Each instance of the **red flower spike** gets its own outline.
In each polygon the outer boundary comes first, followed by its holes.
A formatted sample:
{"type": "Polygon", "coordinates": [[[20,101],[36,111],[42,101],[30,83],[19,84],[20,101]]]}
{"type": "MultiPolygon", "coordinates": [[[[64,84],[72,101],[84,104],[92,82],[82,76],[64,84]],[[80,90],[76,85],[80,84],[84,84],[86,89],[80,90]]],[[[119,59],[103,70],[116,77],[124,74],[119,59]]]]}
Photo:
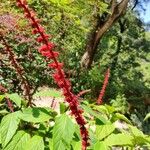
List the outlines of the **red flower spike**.
{"type": "Polygon", "coordinates": [[[50,50],[51,49],[55,47],[55,44],[54,44],[50,42],[48,42],[48,46],[50,50]]]}
{"type": "Polygon", "coordinates": [[[97,103],[97,104],[101,105],[99,104],[102,104],[103,100],[102,99],[105,93],[106,88],[108,84],[108,82],[110,75],[110,69],[108,68],[106,72],[104,80],[103,85],[98,98],[97,103]]]}
{"type": "MultiPolygon", "coordinates": [[[[30,11],[30,18],[34,18],[35,17],[35,13],[32,11],[30,11]]],[[[38,18],[37,21],[35,18],[35,22],[39,23],[39,22],[38,18]]]]}
{"type": "Polygon", "coordinates": [[[52,57],[50,52],[49,51],[45,52],[44,53],[42,50],[41,55],[47,57],[52,57]]]}
{"type": "Polygon", "coordinates": [[[34,28],[35,28],[37,24],[35,22],[31,22],[31,26],[34,28]]]}
{"type": "Polygon", "coordinates": [[[41,55],[46,57],[50,59],[53,59],[54,58],[54,54],[53,56],[49,51],[44,51],[46,52],[42,51],[42,52],[38,51],[42,54],[41,55]]]}
{"type": "MultiPolygon", "coordinates": [[[[78,115],[76,119],[78,124],[84,125],[85,124],[85,120],[83,118],[82,119],[80,115],[80,118],[78,115]]],[[[83,132],[84,134],[84,131],[83,132]]]]}
{"type": "Polygon", "coordinates": [[[65,86],[64,82],[60,80],[61,81],[55,80],[59,87],[62,88],[65,86]]]}
{"type": "MultiPolygon", "coordinates": [[[[63,95],[66,97],[67,97],[71,94],[66,91],[63,91],[63,95]]],[[[64,90],[66,90],[65,88],[64,90]]],[[[69,100],[70,102],[70,99],[69,100]]]]}
{"type": "Polygon", "coordinates": [[[27,5],[27,1],[26,0],[22,0],[23,5],[27,7],[29,7],[27,5]]]}
{"type": "Polygon", "coordinates": [[[44,56],[50,59],[54,59],[52,58],[56,57],[54,58],[58,57],[59,53],[58,52],[54,52],[52,53],[48,51],[44,50],[46,51],[41,51],[39,48],[39,53],[40,53],[44,56]]]}
{"type": "MultiPolygon", "coordinates": [[[[72,100],[69,98],[65,98],[66,102],[70,103],[72,100]]],[[[71,112],[73,111],[71,110],[70,108],[71,112]]],[[[74,115],[73,112],[72,114],[74,115]]]]}
{"type": "Polygon", "coordinates": [[[24,5],[19,2],[17,2],[17,6],[20,7],[24,7],[24,5]]]}
{"type": "Polygon", "coordinates": [[[59,67],[60,68],[64,67],[63,66],[63,63],[57,63],[59,64],[53,63],[48,64],[49,67],[54,69],[59,67]]]}
{"type": "Polygon", "coordinates": [[[23,14],[26,16],[24,17],[30,18],[31,16],[31,14],[27,13],[23,14]]]}
{"type": "Polygon", "coordinates": [[[57,52],[53,51],[53,53],[54,57],[58,57],[59,56],[59,52],[57,52]]]}
{"type": "Polygon", "coordinates": [[[50,48],[46,45],[42,45],[39,49],[39,52],[42,53],[44,51],[48,51],[49,49],[47,48],[50,48]]]}
{"type": "MultiPolygon", "coordinates": [[[[55,80],[58,81],[56,80],[61,80],[61,78],[60,74],[56,73],[52,75],[55,80]]],[[[66,89],[65,88],[65,90],[66,90],[66,89]]]]}
{"type": "Polygon", "coordinates": [[[82,114],[84,111],[81,109],[79,109],[78,112],[82,114]]]}
{"type": "MultiPolygon", "coordinates": [[[[40,36],[37,38],[37,42],[43,42],[44,40],[42,36],[40,36]]],[[[46,40],[48,40],[48,39],[50,36],[46,34],[43,35],[46,40]]]]}
{"type": "Polygon", "coordinates": [[[57,61],[57,57],[59,54],[60,53],[56,52],[53,51],[54,45],[53,43],[49,43],[48,41],[48,37],[44,35],[46,35],[44,28],[40,25],[35,16],[35,15],[32,16],[31,14],[32,12],[26,4],[26,1],[18,0],[16,1],[19,3],[19,7],[22,7],[24,11],[24,12],[28,14],[27,17],[30,21],[33,28],[36,28],[31,32],[34,34],[38,34],[40,35],[38,39],[37,37],[37,41],[40,42],[44,43],[44,45],[40,47],[39,51],[42,55],[48,57],[46,58],[52,59],[54,64],[52,65],[53,64],[48,65],[56,70],[56,72],[53,76],[54,79],[60,88],[62,88],[64,96],[65,96],[65,100],[69,103],[70,109],[76,120],[76,121],[80,127],[80,131],[82,139],[82,150],[86,150],[86,149],[88,145],[88,132],[85,126],[86,123],[83,116],[81,115],[82,113],[78,105],[79,105],[77,97],[71,91],[71,86],[69,81],[67,80],[66,80],[64,72],[60,66],[61,66],[59,62],[57,61]]]}
{"type": "Polygon", "coordinates": [[[38,30],[37,29],[33,29],[32,32],[32,34],[37,34],[38,32],[38,30]]]}
{"type": "MultiPolygon", "coordinates": [[[[46,44],[41,46],[39,49],[39,52],[42,53],[44,51],[50,51],[54,48],[54,44],[49,42],[46,46],[46,44]]],[[[52,53],[51,53],[52,55],[54,54],[52,53]]]]}
{"type": "MultiPolygon", "coordinates": [[[[30,22],[31,26],[34,28],[35,28],[39,25],[37,24],[41,21],[38,19],[32,19],[30,22]]],[[[32,15],[33,15],[33,14],[32,13],[32,15]]]]}
{"type": "Polygon", "coordinates": [[[39,26],[38,31],[40,33],[41,33],[45,32],[43,27],[39,26]]]}

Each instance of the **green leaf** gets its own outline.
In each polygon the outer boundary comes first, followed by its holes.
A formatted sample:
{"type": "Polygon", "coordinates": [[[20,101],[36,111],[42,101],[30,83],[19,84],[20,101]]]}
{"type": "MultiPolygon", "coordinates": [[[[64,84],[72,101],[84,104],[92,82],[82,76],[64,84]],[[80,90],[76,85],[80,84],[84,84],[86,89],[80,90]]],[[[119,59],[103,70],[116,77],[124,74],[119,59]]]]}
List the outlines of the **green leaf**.
{"type": "Polygon", "coordinates": [[[1,110],[0,109],[0,114],[8,114],[9,112],[5,109],[1,110]]]}
{"type": "Polygon", "coordinates": [[[24,111],[20,112],[20,117],[19,115],[20,119],[21,119],[28,122],[38,123],[40,122],[49,121],[50,118],[51,120],[51,109],[38,107],[34,107],[36,108],[27,108],[22,110],[24,111]]]}
{"type": "Polygon", "coordinates": [[[75,132],[75,126],[71,119],[65,114],[61,115],[60,117],[56,118],[56,122],[53,129],[53,149],[56,150],[65,150],[67,145],[69,145],[73,137],[73,133],[75,132]]]}
{"type": "Polygon", "coordinates": [[[115,112],[116,111],[114,107],[109,105],[105,105],[105,106],[110,114],[115,112]]]}
{"type": "Polygon", "coordinates": [[[2,142],[1,133],[0,136],[0,145],[2,142]]]}
{"type": "Polygon", "coordinates": [[[30,135],[27,133],[23,131],[18,131],[17,133],[13,138],[6,148],[3,149],[6,150],[25,150],[25,145],[29,142],[30,138],[30,135]]]}
{"type": "Polygon", "coordinates": [[[82,148],[81,147],[81,143],[82,145],[81,141],[72,141],[71,144],[72,142],[71,146],[72,144],[73,150],[81,150],[82,148]]]}
{"type": "Polygon", "coordinates": [[[36,135],[34,136],[33,136],[25,147],[25,150],[44,150],[44,142],[42,137],[36,135]]]}
{"type": "Polygon", "coordinates": [[[148,113],[144,119],[145,122],[149,117],[150,119],[150,113],[148,113]]]}
{"type": "Polygon", "coordinates": [[[119,133],[121,134],[112,134],[107,138],[105,140],[106,145],[111,146],[121,146],[126,145],[133,146],[133,139],[134,141],[133,137],[127,134],[119,133]]]}
{"type": "Polygon", "coordinates": [[[144,136],[143,132],[138,129],[137,127],[129,125],[129,127],[131,131],[134,136],[142,136],[143,137],[144,136]]]}
{"type": "Polygon", "coordinates": [[[142,131],[141,131],[136,127],[129,125],[130,130],[133,135],[134,139],[134,143],[137,144],[142,144],[140,145],[147,143],[148,142],[147,138],[143,133],[142,131]]]}
{"type": "Polygon", "coordinates": [[[65,112],[67,109],[66,105],[64,103],[60,103],[60,112],[61,114],[65,113],[65,112]]]}
{"type": "Polygon", "coordinates": [[[93,109],[98,111],[101,112],[106,113],[104,114],[109,114],[108,110],[107,109],[104,105],[93,105],[93,109]]]}
{"type": "Polygon", "coordinates": [[[19,107],[21,106],[21,102],[23,99],[16,93],[12,93],[14,94],[7,94],[5,95],[9,98],[19,107]]]}
{"type": "Polygon", "coordinates": [[[108,146],[103,142],[98,141],[98,143],[97,141],[94,145],[94,150],[108,150],[108,146]]]}
{"type": "Polygon", "coordinates": [[[19,112],[14,112],[16,113],[12,113],[5,116],[3,118],[0,125],[0,134],[2,138],[1,140],[2,144],[2,147],[5,147],[12,138],[16,131],[18,127],[18,125],[20,121],[18,116],[19,112]]]}
{"type": "Polygon", "coordinates": [[[58,150],[66,150],[66,147],[62,140],[59,140],[59,141],[55,143],[55,146],[53,143],[53,150],[57,149],[58,150]]]}
{"type": "Polygon", "coordinates": [[[5,95],[0,95],[0,102],[4,99],[5,95]]]}
{"type": "Polygon", "coordinates": [[[52,2],[56,4],[62,5],[66,5],[71,3],[73,0],[49,0],[52,2]]]}
{"type": "Polygon", "coordinates": [[[52,150],[53,150],[53,142],[51,137],[49,140],[49,149],[52,150]]]}
{"type": "Polygon", "coordinates": [[[100,140],[101,140],[109,135],[115,130],[115,126],[112,124],[108,124],[104,125],[97,125],[96,128],[96,138],[100,140]]]}
{"type": "Polygon", "coordinates": [[[132,124],[128,118],[127,118],[123,115],[119,113],[117,113],[115,114],[116,120],[120,119],[124,121],[129,124],[132,124]]]}
{"type": "MultiPolygon", "coordinates": [[[[84,105],[82,105],[82,107],[86,113],[87,113],[97,118],[104,124],[108,123],[107,122],[107,120],[100,114],[99,114],[93,110],[88,106],[84,105]]],[[[88,116],[89,116],[89,115],[88,114],[88,116]]]]}

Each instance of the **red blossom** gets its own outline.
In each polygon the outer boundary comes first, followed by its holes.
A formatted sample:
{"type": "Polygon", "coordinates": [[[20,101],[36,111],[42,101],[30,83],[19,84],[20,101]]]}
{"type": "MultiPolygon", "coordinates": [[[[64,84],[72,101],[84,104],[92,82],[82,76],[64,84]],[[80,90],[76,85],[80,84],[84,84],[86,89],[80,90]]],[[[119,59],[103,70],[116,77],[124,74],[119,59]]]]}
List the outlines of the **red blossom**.
{"type": "Polygon", "coordinates": [[[44,34],[43,37],[41,36],[40,36],[37,38],[37,42],[42,42],[44,41],[42,40],[47,39],[47,41],[50,36],[46,34],[44,34]],[[43,38],[44,37],[44,39],[43,38]]]}
{"type": "Polygon", "coordinates": [[[37,34],[38,32],[38,30],[37,29],[33,29],[32,32],[32,34],[37,34]]]}
{"type": "Polygon", "coordinates": [[[58,65],[55,64],[57,63],[51,63],[47,65],[51,68],[55,68],[54,69],[58,67],[61,68],[63,67],[63,63],[58,63],[58,65]]]}
{"type": "Polygon", "coordinates": [[[54,44],[49,42],[50,43],[42,45],[39,49],[39,52],[42,53],[44,51],[50,51],[48,52],[52,51],[53,47],[54,49],[54,44]]]}
{"type": "Polygon", "coordinates": [[[30,14],[26,12],[24,15],[28,18],[34,17],[35,15],[32,11],[30,14]]]}
{"type": "Polygon", "coordinates": [[[57,61],[57,57],[59,54],[60,53],[56,52],[53,51],[54,45],[53,43],[49,42],[48,36],[45,32],[44,28],[39,24],[39,22],[35,16],[36,15],[32,15],[32,11],[31,11],[26,3],[26,1],[18,0],[17,1],[17,3],[19,7],[23,8],[24,12],[26,16],[29,20],[31,24],[32,27],[34,28],[32,32],[34,34],[39,34],[39,38],[36,40],[44,44],[40,47],[39,51],[41,54],[42,55],[50,59],[54,62],[48,65],[50,67],[55,69],[55,73],[53,76],[54,79],[57,84],[60,88],[62,88],[64,96],[65,96],[65,100],[69,103],[70,109],[72,113],[75,117],[76,121],[80,127],[80,131],[82,139],[82,150],[86,150],[86,149],[88,145],[88,140],[89,138],[87,129],[85,127],[86,122],[82,115],[83,112],[81,110],[78,106],[79,105],[77,97],[71,91],[71,86],[70,81],[65,78],[65,75],[63,70],[62,69],[62,63],[60,63],[57,61]]]}
{"type": "Polygon", "coordinates": [[[108,82],[110,75],[110,69],[108,68],[106,72],[104,80],[103,85],[98,98],[97,103],[97,104],[101,105],[99,104],[102,104],[103,100],[102,99],[105,93],[105,92],[108,82]]]}

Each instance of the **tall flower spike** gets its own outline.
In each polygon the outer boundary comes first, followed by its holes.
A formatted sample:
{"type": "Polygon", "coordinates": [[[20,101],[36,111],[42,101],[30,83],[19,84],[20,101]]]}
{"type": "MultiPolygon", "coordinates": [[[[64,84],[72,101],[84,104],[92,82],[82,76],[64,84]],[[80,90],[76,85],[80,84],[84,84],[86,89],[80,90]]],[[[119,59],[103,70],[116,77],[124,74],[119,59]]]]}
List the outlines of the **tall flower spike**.
{"type": "Polygon", "coordinates": [[[23,68],[18,62],[15,58],[15,55],[10,47],[7,43],[7,42],[4,38],[2,34],[0,32],[0,39],[2,40],[4,47],[5,45],[5,50],[10,60],[11,64],[14,68],[18,76],[22,81],[22,84],[24,88],[23,89],[24,95],[25,97],[28,101],[28,106],[32,106],[32,98],[30,89],[30,85],[27,79],[28,78],[25,78],[24,74],[24,70],[23,68]]]}
{"type": "Polygon", "coordinates": [[[76,120],[76,121],[80,127],[80,132],[82,140],[82,150],[86,150],[88,145],[89,145],[88,141],[89,137],[87,129],[85,127],[86,122],[83,116],[82,117],[82,112],[78,105],[79,105],[77,97],[71,91],[71,86],[69,81],[65,79],[65,75],[63,70],[62,69],[62,65],[57,61],[57,57],[59,53],[53,51],[53,43],[50,43],[48,39],[48,35],[46,34],[44,29],[39,23],[39,22],[35,16],[36,15],[31,15],[32,13],[25,0],[16,0],[19,7],[23,8],[25,15],[31,24],[32,27],[34,28],[32,32],[34,34],[38,34],[40,38],[39,37],[37,41],[38,41],[43,44],[39,50],[40,53],[53,61],[53,64],[52,64],[48,66],[54,69],[55,69],[55,73],[53,76],[53,77],[55,81],[62,90],[65,97],[65,100],[69,103],[70,109],[76,120]]]}
{"type": "Polygon", "coordinates": [[[101,105],[99,104],[102,104],[103,100],[102,99],[105,93],[106,88],[108,84],[108,82],[110,75],[110,69],[108,68],[106,72],[104,80],[103,85],[98,98],[97,103],[97,104],[101,105]]]}

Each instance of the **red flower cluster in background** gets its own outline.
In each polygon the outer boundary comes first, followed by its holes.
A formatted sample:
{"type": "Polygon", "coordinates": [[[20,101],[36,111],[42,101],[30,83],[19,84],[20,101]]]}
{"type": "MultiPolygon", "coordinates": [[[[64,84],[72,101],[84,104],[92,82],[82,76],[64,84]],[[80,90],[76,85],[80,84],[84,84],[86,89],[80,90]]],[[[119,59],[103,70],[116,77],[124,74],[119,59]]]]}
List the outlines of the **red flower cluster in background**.
{"type": "Polygon", "coordinates": [[[70,109],[72,113],[75,117],[76,121],[80,127],[80,131],[82,139],[82,150],[86,150],[87,146],[89,145],[88,140],[89,138],[87,129],[85,127],[86,122],[85,121],[82,115],[83,111],[83,110],[80,109],[79,106],[78,100],[76,95],[74,95],[71,91],[71,86],[70,81],[65,78],[65,74],[62,68],[63,67],[63,63],[59,63],[57,60],[57,58],[59,55],[59,53],[54,51],[54,49],[55,45],[51,42],[49,42],[49,35],[47,35],[43,27],[39,24],[40,22],[40,20],[36,18],[36,16],[34,12],[29,8],[26,1],[24,0],[17,0],[17,6],[23,8],[24,12],[26,18],[28,18],[32,27],[34,28],[32,32],[34,34],[38,34],[37,42],[42,43],[42,45],[39,49],[39,53],[42,53],[40,54],[48,59],[51,62],[47,65],[51,68],[55,70],[55,72],[53,75],[53,77],[58,86],[62,89],[63,93],[64,97],[65,95],[65,100],[69,103],[70,109]]]}
{"type": "Polygon", "coordinates": [[[108,84],[108,82],[110,75],[110,69],[108,68],[106,72],[105,77],[102,88],[99,95],[97,102],[97,104],[100,104],[98,105],[102,104],[103,100],[102,99],[105,93],[106,88],[108,84]]]}

